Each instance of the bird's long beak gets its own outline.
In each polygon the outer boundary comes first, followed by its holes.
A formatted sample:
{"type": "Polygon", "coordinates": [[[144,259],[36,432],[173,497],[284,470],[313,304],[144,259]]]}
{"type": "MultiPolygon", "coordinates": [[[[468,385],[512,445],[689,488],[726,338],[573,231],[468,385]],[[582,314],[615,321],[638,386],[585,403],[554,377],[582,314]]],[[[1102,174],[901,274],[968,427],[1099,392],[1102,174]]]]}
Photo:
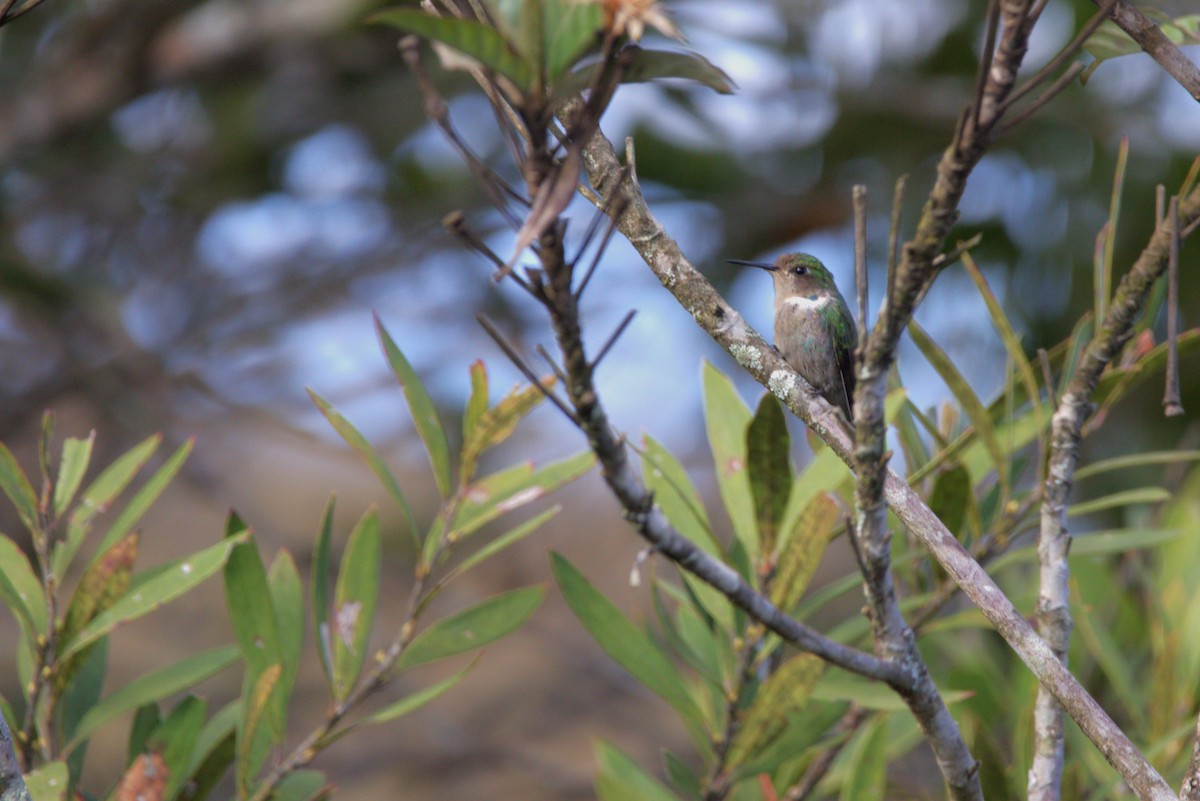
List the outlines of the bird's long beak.
{"type": "Polygon", "coordinates": [[[726,263],[743,266],[749,266],[758,268],[773,272],[779,269],[775,264],[769,263],[735,259],[725,259],[726,263]]]}

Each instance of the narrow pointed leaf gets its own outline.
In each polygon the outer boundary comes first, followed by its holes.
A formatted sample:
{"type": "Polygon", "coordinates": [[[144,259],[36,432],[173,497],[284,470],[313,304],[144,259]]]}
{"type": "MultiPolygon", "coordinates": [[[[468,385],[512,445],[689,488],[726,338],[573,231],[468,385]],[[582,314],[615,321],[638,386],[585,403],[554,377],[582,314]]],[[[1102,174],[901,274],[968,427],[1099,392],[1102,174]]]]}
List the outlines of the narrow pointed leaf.
{"type": "Polygon", "coordinates": [[[694,81],[708,87],[721,94],[732,94],[737,87],[729,75],[698,53],[690,51],[667,51],[637,48],[632,55],[632,60],[622,75],[622,83],[637,83],[676,78],[694,81]]]}
{"type": "Polygon", "coordinates": [[[278,702],[281,712],[281,732],[286,732],[287,714],[300,660],[304,636],[304,601],[302,584],[294,560],[285,548],[278,553],[267,574],[272,606],[274,610],[278,629],[279,652],[282,662],[283,670],[277,690],[278,702]]]}
{"type": "MultiPolygon", "coordinates": [[[[488,409],[489,395],[488,377],[485,365],[481,360],[477,360],[470,367],[471,393],[464,412],[463,429],[463,437],[464,441],[470,440],[483,414],[488,409]]],[[[472,476],[465,477],[468,481],[472,476]]]]}
{"type": "Polygon", "coordinates": [[[419,709],[443,695],[464,679],[477,663],[478,658],[465,668],[444,680],[403,698],[362,719],[338,729],[319,742],[320,747],[325,748],[364,726],[389,722],[419,709]]]}
{"type": "Polygon", "coordinates": [[[1143,504],[1159,503],[1170,500],[1173,495],[1164,488],[1153,486],[1120,491],[1107,496],[1072,505],[1068,509],[1068,517],[1073,517],[1105,510],[1143,504]]]}
{"type": "Polygon", "coordinates": [[[753,562],[758,557],[758,543],[754,503],[747,469],[746,430],[751,418],[750,412],[734,388],[732,381],[709,363],[705,362],[703,372],[706,423],[708,436],[714,459],[719,490],[732,524],[735,535],[753,562]]]}
{"type": "Polygon", "coordinates": [[[578,454],[545,465],[536,469],[526,463],[490,475],[471,484],[467,489],[460,509],[454,520],[449,539],[454,542],[475,531],[487,523],[510,511],[542,498],[565,484],[575,480],[590,471],[596,461],[592,451],[583,451],[578,454]]]}
{"type": "Polygon", "coordinates": [[[161,755],[165,764],[167,781],[161,797],[165,801],[171,801],[176,798],[188,780],[187,769],[200,732],[203,726],[207,707],[206,702],[194,696],[186,696],[148,738],[150,750],[161,755]]]}
{"type": "Polygon", "coordinates": [[[233,701],[221,709],[208,720],[199,734],[192,758],[187,768],[188,791],[185,797],[188,801],[201,801],[209,796],[220,781],[226,779],[236,754],[236,734],[241,714],[241,707],[239,701],[233,701]]]}
{"type": "Polygon", "coordinates": [[[677,797],[668,789],[651,776],[635,762],[611,744],[601,741],[595,747],[598,770],[596,785],[597,794],[602,801],[677,801],[677,797]]]}
{"type": "Polygon", "coordinates": [[[478,648],[497,640],[520,627],[539,606],[544,596],[544,587],[533,586],[503,593],[441,620],[416,635],[404,651],[397,663],[397,670],[404,670],[478,648]]]}
{"type": "Polygon", "coordinates": [[[965,524],[968,518],[968,506],[973,498],[973,488],[970,473],[963,465],[959,464],[939,472],[935,480],[929,503],[930,509],[960,541],[965,541],[965,524]]]}
{"type": "Polygon", "coordinates": [[[62,455],[55,484],[53,503],[56,516],[62,516],[74,498],[81,484],[89,464],[95,439],[95,431],[91,431],[86,439],[68,438],[63,443],[62,455]]]}
{"type": "Polygon", "coordinates": [[[310,599],[313,615],[314,637],[321,665],[329,688],[333,689],[332,650],[332,635],[328,622],[330,607],[329,585],[333,515],[335,506],[335,498],[331,496],[326,505],[316,543],[314,544],[310,581],[310,599]]]}
{"type": "Polygon", "coordinates": [[[735,735],[727,757],[728,767],[735,768],[756,756],[780,734],[786,725],[788,715],[799,711],[808,701],[813,689],[823,672],[823,661],[810,654],[796,654],[783,663],[761,686],[735,735]]]}
{"type": "Polygon", "coordinates": [[[517,52],[516,48],[497,29],[474,20],[434,16],[424,11],[413,9],[398,8],[376,13],[368,18],[369,22],[380,23],[445,44],[478,61],[490,69],[510,79],[520,88],[528,88],[532,79],[533,67],[525,56],[517,52]]]}
{"type": "Polygon", "coordinates": [[[990,454],[1003,491],[1006,496],[1009,472],[1007,458],[997,436],[996,430],[986,409],[972,388],[947,355],[916,322],[912,321],[909,325],[908,330],[914,342],[950,389],[990,454]]]}
{"type": "Polygon", "coordinates": [[[720,559],[724,558],[723,550],[714,535],[702,499],[683,466],[661,443],[648,435],[644,437],[642,459],[644,481],[648,490],[653,493],[654,500],[672,525],[689,540],[709,554],[720,559]]]}
{"type": "Polygon", "coordinates": [[[790,441],[781,405],[774,395],[768,393],[763,396],[757,411],[746,431],[749,480],[755,507],[761,551],[767,554],[774,552],[778,531],[784,516],[793,484],[793,475],[790,460],[790,441]]]}
{"type": "Polygon", "coordinates": [[[127,683],[102,700],[84,715],[65,749],[68,753],[84,741],[103,724],[120,715],[179,692],[198,683],[235,663],[239,655],[235,646],[225,646],[189,657],[174,664],[144,675],[127,683]]]}
{"type": "MultiPolygon", "coordinates": [[[[1018,374],[1030,399],[1038,399],[1040,394],[1038,380],[1031,364],[1001,305],[989,286],[985,277],[968,252],[962,255],[962,263],[977,287],[988,309],[992,322],[1006,349],[1016,365],[1018,374]]],[[[1039,420],[1039,429],[1046,431],[1046,421],[1041,418],[1041,405],[1035,402],[1032,407],[1039,420]]]]}
{"type": "Polygon", "coordinates": [[[248,688],[249,692],[244,701],[243,723],[237,746],[236,779],[239,797],[249,796],[252,783],[267,755],[269,738],[260,734],[267,719],[276,684],[282,672],[282,665],[274,664],[265,669],[258,677],[256,682],[248,688]]]}
{"type": "Polygon", "coordinates": [[[318,408],[335,429],[351,447],[358,452],[401,508],[414,538],[418,530],[412,508],[393,473],[375,449],[357,429],[325,400],[310,388],[308,394],[318,408]]]}
{"type": "Polygon", "coordinates": [[[488,543],[455,566],[455,573],[463,573],[467,571],[531,534],[556,515],[562,510],[562,505],[557,505],[528,520],[488,543]]]}
{"type": "Polygon", "coordinates": [[[555,552],[552,556],[552,568],[561,592],[577,618],[606,653],[645,686],[670,704],[680,715],[698,743],[708,744],[707,727],[702,713],[687,690],[678,671],[665,656],[659,646],[588,582],[579,571],[564,558],[555,552]]]}
{"type": "MultiPolygon", "coordinates": [[[[89,566],[80,580],[73,595],[60,630],[60,643],[68,643],[93,619],[116,603],[126,592],[130,584],[140,538],[136,532],[116,543],[89,566]]],[[[56,689],[61,692],[72,680],[88,648],[69,659],[62,660],[55,682],[56,689]]]]}
{"type": "Polygon", "coordinates": [[[118,626],[144,615],[190,590],[222,569],[232,547],[243,540],[239,538],[225,540],[184,559],[160,566],[150,578],[133,586],[121,599],[91,621],[66,647],[60,658],[64,659],[109,633],[118,626]]]}
{"type": "Polygon", "coordinates": [[[112,502],[128,485],[156,451],[162,440],[161,435],[154,435],[144,440],[112,463],[85,489],[79,502],[70,516],[65,539],[56,546],[53,558],[54,575],[61,582],[67,568],[90,529],[95,516],[106,511],[112,502]]]}
{"type": "Polygon", "coordinates": [[[27,635],[31,640],[47,632],[47,613],[42,586],[35,574],[28,558],[19,546],[6,536],[0,535],[0,599],[16,617],[27,635]]]}
{"type": "Polygon", "coordinates": [[[332,631],[334,694],[339,701],[347,697],[357,682],[365,660],[378,599],[382,545],[376,511],[372,509],[366,513],[352,532],[346,546],[339,572],[334,600],[332,631]]]}
{"type": "Polygon", "coordinates": [[[886,748],[888,743],[887,734],[886,717],[880,717],[863,727],[850,750],[847,766],[848,781],[843,785],[839,801],[858,801],[862,799],[885,797],[887,759],[886,748]]]}
{"type": "MultiPolygon", "coordinates": [[[[278,624],[265,570],[255,542],[251,540],[237,545],[232,551],[224,567],[225,596],[229,615],[245,666],[246,682],[253,686],[265,671],[284,664],[279,641],[278,624]]],[[[277,696],[269,706],[268,730],[275,741],[280,741],[284,734],[285,705],[277,696]]]]}
{"type": "Polygon", "coordinates": [[[795,606],[803,595],[839,522],[840,511],[833,499],[825,493],[813,498],[796,521],[794,530],[790,535],[779,557],[775,574],[770,586],[770,598],[777,607],[787,612],[795,606]]]}
{"type": "MultiPolygon", "coordinates": [[[[465,480],[474,475],[480,455],[486,450],[503,442],[512,434],[520,420],[530,413],[544,398],[543,392],[534,386],[517,387],[495,405],[483,412],[468,438],[464,440],[460,471],[465,480]]],[[[549,388],[554,384],[554,377],[543,379],[543,386],[549,388]]]]}
{"type": "Polygon", "coordinates": [[[0,486],[13,504],[22,522],[33,537],[37,538],[42,535],[38,519],[38,500],[31,484],[10,450],[0,442],[0,486]]]}
{"type": "Polygon", "coordinates": [[[136,711],[131,726],[126,755],[126,765],[130,764],[141,754],[147,751],[146,738],[162,722],[160,711],[156,703],[147,703],[139,706],[136,711]]]}
{"type": "Polygon", "coordinates": [[[1077,481],[1110,471],[1147,466],[1183,462],[1200,461],[1200,450],[1188,450],[1186,451],[1159,451],[1128,455],[1104,460],[1079,468],[1076,472],[1074,477],[1077,481]]]}
{"type": "MultiPolygon", "coordinates": [[[[1175,528],[1150,528],[1115,529],[1072,536],[1069,557],[1073,560],[1080,557],[1104,555],[1152,548],[1172,541],[1182,536],[1182,530],[1175,528]]],[[[997,572],[1015,565],[1036,562],[1036,551],[1033,544],[1008,551],[989,564],[989,572],[997,572]]]]}
{"type": "Polygon", "coordinates": [[[182,444],[160,469],[156,471],[134,495],[122,510],[105,535],[98,547],[98,551],[103,551],[129,533],[150,507],[159,497],[176,475],[188,457],[195,443],[195,437],[191,437],[182,444]]]}
{"type": "Polygon", "coordinates": [[[438,488],[443,498],[448,497],[452,490],[452,478],[449,446],[445,431],[434,404],[413,368],[386,330],[376,314],[375,323],[376,331],[392,370],[404,392],[415,427],[427,450],[438,488]]]}

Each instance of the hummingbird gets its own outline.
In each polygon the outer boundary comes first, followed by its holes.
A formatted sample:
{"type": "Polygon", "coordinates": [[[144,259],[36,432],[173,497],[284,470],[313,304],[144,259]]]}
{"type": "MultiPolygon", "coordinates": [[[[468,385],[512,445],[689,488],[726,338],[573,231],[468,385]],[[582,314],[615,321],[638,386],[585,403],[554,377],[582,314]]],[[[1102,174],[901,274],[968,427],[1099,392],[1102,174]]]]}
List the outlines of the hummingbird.
{"type": "Polygon", "coordinates": [[[803,252],[780,255],[773,263],[729,259],[728,263],[759,268],[772,272],[775,293],[774,314],[774,343],[786,362],[832,405],[842,411],[848,421],[853,422],[851,408],[855,385],[854,352],[858,342],[857,330],[850,310],[828,269],[814,256],[803,252]]]}

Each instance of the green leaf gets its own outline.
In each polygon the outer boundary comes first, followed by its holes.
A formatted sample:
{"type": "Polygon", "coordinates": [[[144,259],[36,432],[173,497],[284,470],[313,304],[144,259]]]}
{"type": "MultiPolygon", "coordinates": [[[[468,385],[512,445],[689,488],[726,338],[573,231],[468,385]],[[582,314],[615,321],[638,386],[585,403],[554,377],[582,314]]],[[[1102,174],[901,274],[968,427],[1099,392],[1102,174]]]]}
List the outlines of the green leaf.
{"type": "Polygon", "coordinates": [[[0,598],[17,619],[26,635],[31,641],[47,633],[47,613],[43,589],[27,557],[20,547],[7,536],[0,535],[0,598]]]}
{"type": "Polygon", "coordinates": [[[458,513],[455,517],[448,538],[449,542],[455,542],[503,514],[541,498],[553,491],[587,473],[596,462],[592,451],[583,451],[578,454],[545,465],[535,470],[529,463],[520,464],[508,469],[491,474],[467,487],[458,513]]]}
{"type": "Polygon", "coordinates": [[[688,799],[700,799],[702,792],[702,788],[700,780],[688,765],[669,751],[664,750],[662,754],[665,769],[674,787],[688,799]]]}
{"type": "Polygon", "coordinates": [[[176,798],[188,780],[186,769],[190,763],[192,754],[203,726],[208,703],[190,694],[184,698],[148,738],[148,742],[151,751],[161,754],[166,765],[167,783],[161,797],[164,801],[171,801],[176,798]]]}
{"type": "Polygon", "coordinates": [[[531,84],[534,67],[498,29],[474,20],[449,17],[438,17],[416,9],[398,8],[376,13],[367,18],[368,22],[383,24],[442,43],[480,62],[488,68],[510,79],[521,89],[527,89],[531,84]]]}
{"type": "MultiPolygon", "coordinates": [[[[961,260],[965,268],[977,287],[988,309],[993,325],[1017,368],[1029,399],[1040,398],[1039,382],[1031,364],[1000,303],[990,288],[985,277],[969,253],[964,253],[961,260]]],[[[1039,430],[1046,431],[1047,421],[1042,417],[1040,404],[1035,402],[1032,406],[1034,413],[1037,417],[1039,430]]]]}
{"type": "Polygon", "coordinates": [[[691,51],[672,51],[648,50],[633,46],[629,46],[633,51],[630,62],[622,75],[622,83],[637,83],[676,78],[694,81],[708,87],[721,94],[732,94],[736,89],[736,85],[726,73],[703,56],[691,51]]]}
{"type": "Polygon", "coordinates": [[[546,522],[558,514],[562,510],[562,505],[556,505],[519,525],[488,543],[455,566],[454,571],[457,574],[463,573],[476,566],[534,532],[546,522]]]}
{"type": "Polygon", "coordinates": [[[621,611],[591,585],[575,567],[559,554],[551,553],[552,568],[561,592],[577,618],[606,653],[650,690],[661,697],[679,713],[698,744],[709,745],[708,729],[701,711],[687,691],[679,673],[662,652],[658,644],[630,622],[621,611]]]}
{"type": "MultiPolygon", "coordinates": [[[[135,532],[116,543],[90,565],[78,583],[60,628],[59,641],[68,644],[85,625],[109,608],[125,594],[130,584],[133,568],[137,555],[140,536],[135,532]]],[[[60,691],[71,681],[82,657],[86,654],[86,650],[68,660],[63,660],[55,680],[55,688],[60,691]]]]}
{"type": "Polygon", "coordinates": [[[849,751],[847,766],[847,774],[849,779],[843,786],[839,797],[840,801],[858,801],[862,799],[885,798],[887,762],[886,748],[888,743],[887,716],[881,716],[867,723],[860,731],[849,751]]]}
{"type": "Polygon", "coordinates": [[[374,508],[366,513],[352,532],[346,546],[339,572],[334,600],[332,640],[333,644],[333,672],[334,696],[339,701],[344,700],[354,688],[364,663],[378,599],[382,547],[377,515],[374,508]]]}
{"type": "Polygon", "coordinates": [[[253,781],[267,756],[270,739],[261,726],[268,716],[271,700],[275,695],[275,687],[282,673],[282,665],[274,664],[264,670],[253,685],[248,685],[246,695],[243,701],[244,712],[236,750],[236,782],[239,799],[249,796],[253,781]]]}
{"type": "Polygon", "coordinates": [[[464,412],[463,429],[463,437],[464,441],[471,439],[482,415],[488,409],[489,395],[488,377],[485,365],[481,360],[477,360],[470,367],[469,372],[471,383],[471,393],[464,412]]]}
{"type": "Polygon", "coordinates": [[[464,679],[477,663],[477,659],[471,662],[467,667],[444,680],[399,700],[362,719],[340,728],[319,741],[319,747],[324,748],[339,740],[346,735],[364,726],[386,723],[415,711],[442,696],[464,679]]]}
{"type": "Polygon", "coordinates": [[[598,34],[602,26],[604,11],[600,3],[564,2],[560,0],[548,0],[543,3],[544,24],[543,22],[545,72],[547,80],[552,83],[597,45],[599,38],[598,34]]]}
{"type": "Polygon", "coordinates": [[[544,596],[544,588],[535,586],[518,589],[497,595],[458,613],[442,619],[416,635],[401,654],[396,666],[396,670],[404,670],[478,648],[497,640],[520,627],[540,604],[544,596]]]}
{"type": "Polygon", "coordinates": [[[215,787],[219,781],[225,778],[235,756],[236,732],[241,716],[241,706],[237,700],[227,704],[209,719],[199,733],[191,761],[186,769],[186,775],[189,779],[188,801],[198,801],[206,797],[215,787]]]}
{"type": "Polygon", "coordinates": [[[597,794],[601,801],[678,801],[677,797],[668,789],[647,773],[635,762],[614,746],[604,741],[597,741],[595,748],[598,770],[596,785],[597,794]]]}
{"type": "Polygon", "coordinates": [[[810,654],[797,654],[786,661],[763,683],[736,732],[727,757],[727,765],[733,769],[753,758],[782,733],[786,725],[788,715],[798,711],[807,704],[813,689],[822,674],[824,666],[821,659],[810,654]]]}
{"type": "Polygon", "coordinates": [[[649,435],[643,437],[642,463],[644,480],[647,490],[652,493],[656,504],[676,530],[694,544],[710,555],[723,560],[723,550],[714,535],[702,499],[681,463],[660,443],[649,435]]]}
{"type": "Polygon", "coordinates": [[[731,380],[706,361],[703,370],[706,421],[708,437],[713,453],[719,490],[732,524],[735,535],[753,562],[758,558],[758,544],[755,509],[747,468],[746,431],[751,419],[750,412],[736,391],[731,380]]]}
{"type": "Polygon", "coordinates": [[[158,498],[179,471],[190,453],[195,443],[195,437],[191,437],[183,443],[159,470],[138,490],[113,523],[98,546],[98,552],[102,552],[128,534],[149,508],[158,498]]]}
{"type": "MultiPolygon", "coordinates": [[[[59,735],[64,741],[71,739],[85,715],[100,702],[108,666],[109,643],[107,639],[94,644],[74,658],[72,667],[73,675],[58,694],[56,724],[59,735]]],[[[82,770],[86,747],[80,747],[66,759],[73,775],[78,776],[82,770]]]]}
{"type": "MultiPolygon", "coordinates": [[[[278,624],[268,585],[266,572],[254,540],[248,540],[234,547],[224,567],[225,597],[229,615],[246,670],[245,679],[247,685],[254,686],[265,671],[284,662],[279,643],[278,624]]],[[[268,729],[276,743],[283,738],[285,709],[280,700],[274,699],[269,707],[268,729]]]]}
{"type": "Polygon", "coordinates": [[[31,484],[10,450],[0,442],[0,486],[13,504],[22,522],[34,538],[39,538],[42,534],[38,518],[38,500],[31,484]]]}
{"type": "Polygon", "coordinates": [[[916,322],[911,321],[908,330],[914,342],[950,389],[990,454],[1004,495],[1008,496],[1008,464],[1006,455],[1000,445],[996,430],[986,409],[974,391],[947,355],[916,322]]]}
{"type": "MultiPolygon", "coordinates": [[[[887,686],[843,671],[826,671],[813,689],[811,696],[813,700],[826,702],[843,701],[851,701],[869,709],[889,712],[894,711],[904,712],[908,709],[903,699],[887,686]]],[[[969,691],[955,690],[945,690],[942,694],[946,704],[951,705],[972,697],[974,693],[969,691]]]]}
{"type": "Polygon", "coordinates": [[[304,636],[304,595],[300,577],[291,554],[285,549],[278,553],[269,570],[267,577],[278,629],[279,653],[282,659],[283,671],[280,680],[277,695],[281,710],[282,731],[286,731],[286,718],[301,656],[304,636]]]}
{"type": "Polygon", "coordinates": [[[317,393],[308,388],[308,394],[318,408],[338,433],[352,448],[358,452],[401,508],[415,541],[418,530],[412,508],[395,477],[382,458],[374,448],[352,424],[317,393]]]}
{"type": "MultiPolygon", "coordinates": [[[[1141,52],[1141,47],[1115,23],[1105,20],[1084,44],[1083,49],[1096,59],[1080,77],[1084,83],[1101,63],[1112,58],[1141,52]]],[[[1200,43],[1200,13],[1163,20],[1161,24],[1162,33],[1175,45],[1183,45],[1200,43]]]]}
{"type": "Polygon", "coordinates": [[[55,485],[53,503],[56,516],[61,516],[69,506],[80,486],[90,461],[96,434],[93,430],[86,439],[68,438],[64,441],[61,460],[55,485]]]}
{"type": "MultiPolygon", "coordinates": [[[[667,449],[651,437],[645,436],[642,456],[644,479],[648,490],[653,493],[654,501],[677,531],[716,559],[725,561],[723,550],[713,534],[702,502],[685,469],[667,449]]],[[[704,612],[716,620],[719,625],[729,633],[733,632],[735,625],[733,608],[727,599],[717,590],[684,570],[681,578],[703,608],[704,612]]]]}
{"type": "Polygon", "coordinates": [[[967,541],[966,523],[969,518],[969,507],[974,501],[974,490],[969,471],[960,464],[955,464],[938,472],[929,501],[930,509],[960,541],[967,541]]]}
{"type": "Polygon", "coordinates": [[[156,703],[146,703],[137,708],[130,729],[126,757],[126,768],[139,755],[147,751],[146,738],[161,722],[160,712],[156,703]]]}
{"type": "Polygon", "coordinates": [[[770,588],[770,596],[772,603],[785,612],[790,612],[804,594],[831,538],[838,525],[841,514],[837,503],[827,494],[821,494],[812,499],[796,521],[792,533],[779,557],[778,563],[770,588]]]}
{"type": "MultiPolygon", "coordinates": [[[[1146,687],[1142,674],[1135,669],[1128,649],[1123,647],[1105,625],[1097,625],[1090,614],[1076,615],[1075,624],[1078,628],[1080,638],[1100,667],[1114,693],[1140,730],[1145,730],[1148,724],[1143,710],[1145,699],[1141,690],[1146,687]]],[[[1075,602],[1081,602],[1079,583],[1072,578],[1072,593],[1075,602]]],[[[1111,591],[1111,585],[1106,582],[1104,589],[1106,593],[1111,591]]]]}
{"type": "Polygon", "coordinates": [[[761,552],[767,554],[774,553],[779,528],[786,510],[793,485],[793,475],[790,460],[790,440],[781,405],[774,395],[768,393],[763,396],[757,411],[746,431],[749,480],[755,508],[761,552]]]}
{"type": "Polygon", "coordinates": [[[53,558],[53,568],[56,579],[61,582],[67,568],[90,529],[95,516],[106,511],[114,498],[123,491],[153,455],[161,443],[162,435],[153,435],[132,448],[107,467],[87,488],[70,516],[66,537],[56,546],[53,558]]]}
{"type": "Polygon", "coordinates": [[[189,557],[166,564],[157,569],[152,577],[131,588],[128,593],[89,623],[66,647],[59,659],[65,659],[111,631],[120,625],[142,616],[187,592],[220,570],[224,565],[233,546],[243,542],[243,537],[224,540],[189,557]]]}
{"type": "Polygon", "coordinates": [[[287,775],[269,797],[274,801],[314,801],[327,798],[331,788],[322,772],[315,770],[297,770],[287,775]]]}
{"type": "Polygon", "coordinates": [[[313,551],[310,585],[310,592],[313,615],[314,636],[321,665],[331,692],[333,688],[332,651],[331,635],[328,624],[328,618],[330,607],[329,584],[333,516],[335,507],[335,498],[331,496],[325,508],[319,533],[313,551]]]}
{"type": "Polygon", "coordinates": [[[1099,511],[1136,505],[1158,503],[1170,500],[1172,496],[1170,492],[1161,487],[1150,486],[1121,491],[1099,498],[1071,505],[1068,509],[1068,517],[1074,517],[1099,511]]]}
{"type": "MultiPolygon", "coordinates": [[[[469,482],[474,475],[480,455],[486,450],[503,442],[513,433],[520,420],[530,413],[544,398],[543,392],[535,386],[516,387],[494,406],[484,411],[463,444],[460,471],[462,484],[469,482]]],[[[551,377],[543,380],[543,386],[548,389],[555,380],[551,377]]]]}
{"type": "MultiPolygon", "coordinates": [[[[1182,534],[1182,530],[1173,528],[1150,529],[1146,528],[1129,528],[1108,530],[1072,536],[1069,556],[1071,560],[1087,556],[1099,556],[1155,547],[1176,539],[1182,534]]],[[[989,573],[996,573],[1010,566],[1036,561],[1036,551],[1034,546],[1030,545],[1008,551],[989,564],[989,573]]]]}
{"type": "Polygon", "coordinates": [[[1079,468],[1076,472],[1074,477],[1077,481],[1107,472],[1123,469],[1141,467],[1149,465],[1170,464],[1181,462],[1200,461],[1200,450],[1188,450],[1184,451],[1161,451],[1133,454],[1104,460],[1079,468]]]}
{"type": "Polygon", "coordinates": [[[63,801],[66,797],[69,785],[68,767],[64,761],[53,761],[42,765],[24,776],[24,783],[32,801],[63,801]]]}
{"type": "Polygon", "coordinates": [[[393,372],[403,389],[414,424],[427,450],[438,488],[443,498],[448,497],[452,490],[452,478],[448,440],[435,406],[422,383],[412,367],[386,330],[376,313],[374,317],[376,331],[393,372]]]}
{"type": "Polygon", "coordinates": [[[238,658],[238,649],[233,646],[225,646],[189,657],[169,666],[144,675],[127,683],[102,700],[84,715],[64,750],[67,754],[83,742],[99,727],[115,717],[193,686],[236,662],[238,658]]]}

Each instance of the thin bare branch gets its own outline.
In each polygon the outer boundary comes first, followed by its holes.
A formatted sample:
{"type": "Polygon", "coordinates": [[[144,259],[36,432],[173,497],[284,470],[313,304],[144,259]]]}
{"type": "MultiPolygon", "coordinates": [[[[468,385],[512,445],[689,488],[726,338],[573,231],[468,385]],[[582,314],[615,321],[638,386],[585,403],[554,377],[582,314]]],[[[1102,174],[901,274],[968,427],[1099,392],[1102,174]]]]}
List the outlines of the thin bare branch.
{"type": "Polygon", "coordinates": [[[1178,196],[1171,196],[1168,208],[1168,221],[1171,234],[1167,274],[1167,355],[1166,382],[1163,403],[1165,417],[1176,417],[1185,413],[1181,401],[1178,343],[1178,280],[1180,241],[1180,230],[1178,196]]]}
{"type": "Polygon", "coordinates": [[[1075,78],[1087,68],[1083,63],[1075,62],[1040,95],[1032,102],[1018,113],[1007,119],[1004,125],[1000,126],[996,136],[999,138],[1030,118],[1043,107],[1074,82],[1075,78]]]}
{"type": "Polygon", "coordinates": [[[866,261],[866,186],[857,183],[853,188],[852,195],[854,218],[854,248],[856,289],[858,308],[859,347],[865,346],[868,325],[867,316],[868,280],[866,261]]]}
{"type": "Polygon", "coordinates": [[[608,339],[601,347],[592,361],[591,366],[592,370],[597,369],[604,358],[623,333],[629,324],[636,315],[637,310],[630,310],[622,320],[608,339]]]}
{"type": "Polygon", "coordinates": [[[567,381],[566,375],[544,346],[540,344],[536,344],[534,350],[543,358],[558,380],[564,383],[567,381]]]}
{"type": "Polygon", "coordinates": [[[484,314],[479,314],[476,319],[497,345],[530,382],[534,386],[575,424],[580,424],[575,414],[567,404],[540,379],[528,364],[494,324],[484,314]]]}

